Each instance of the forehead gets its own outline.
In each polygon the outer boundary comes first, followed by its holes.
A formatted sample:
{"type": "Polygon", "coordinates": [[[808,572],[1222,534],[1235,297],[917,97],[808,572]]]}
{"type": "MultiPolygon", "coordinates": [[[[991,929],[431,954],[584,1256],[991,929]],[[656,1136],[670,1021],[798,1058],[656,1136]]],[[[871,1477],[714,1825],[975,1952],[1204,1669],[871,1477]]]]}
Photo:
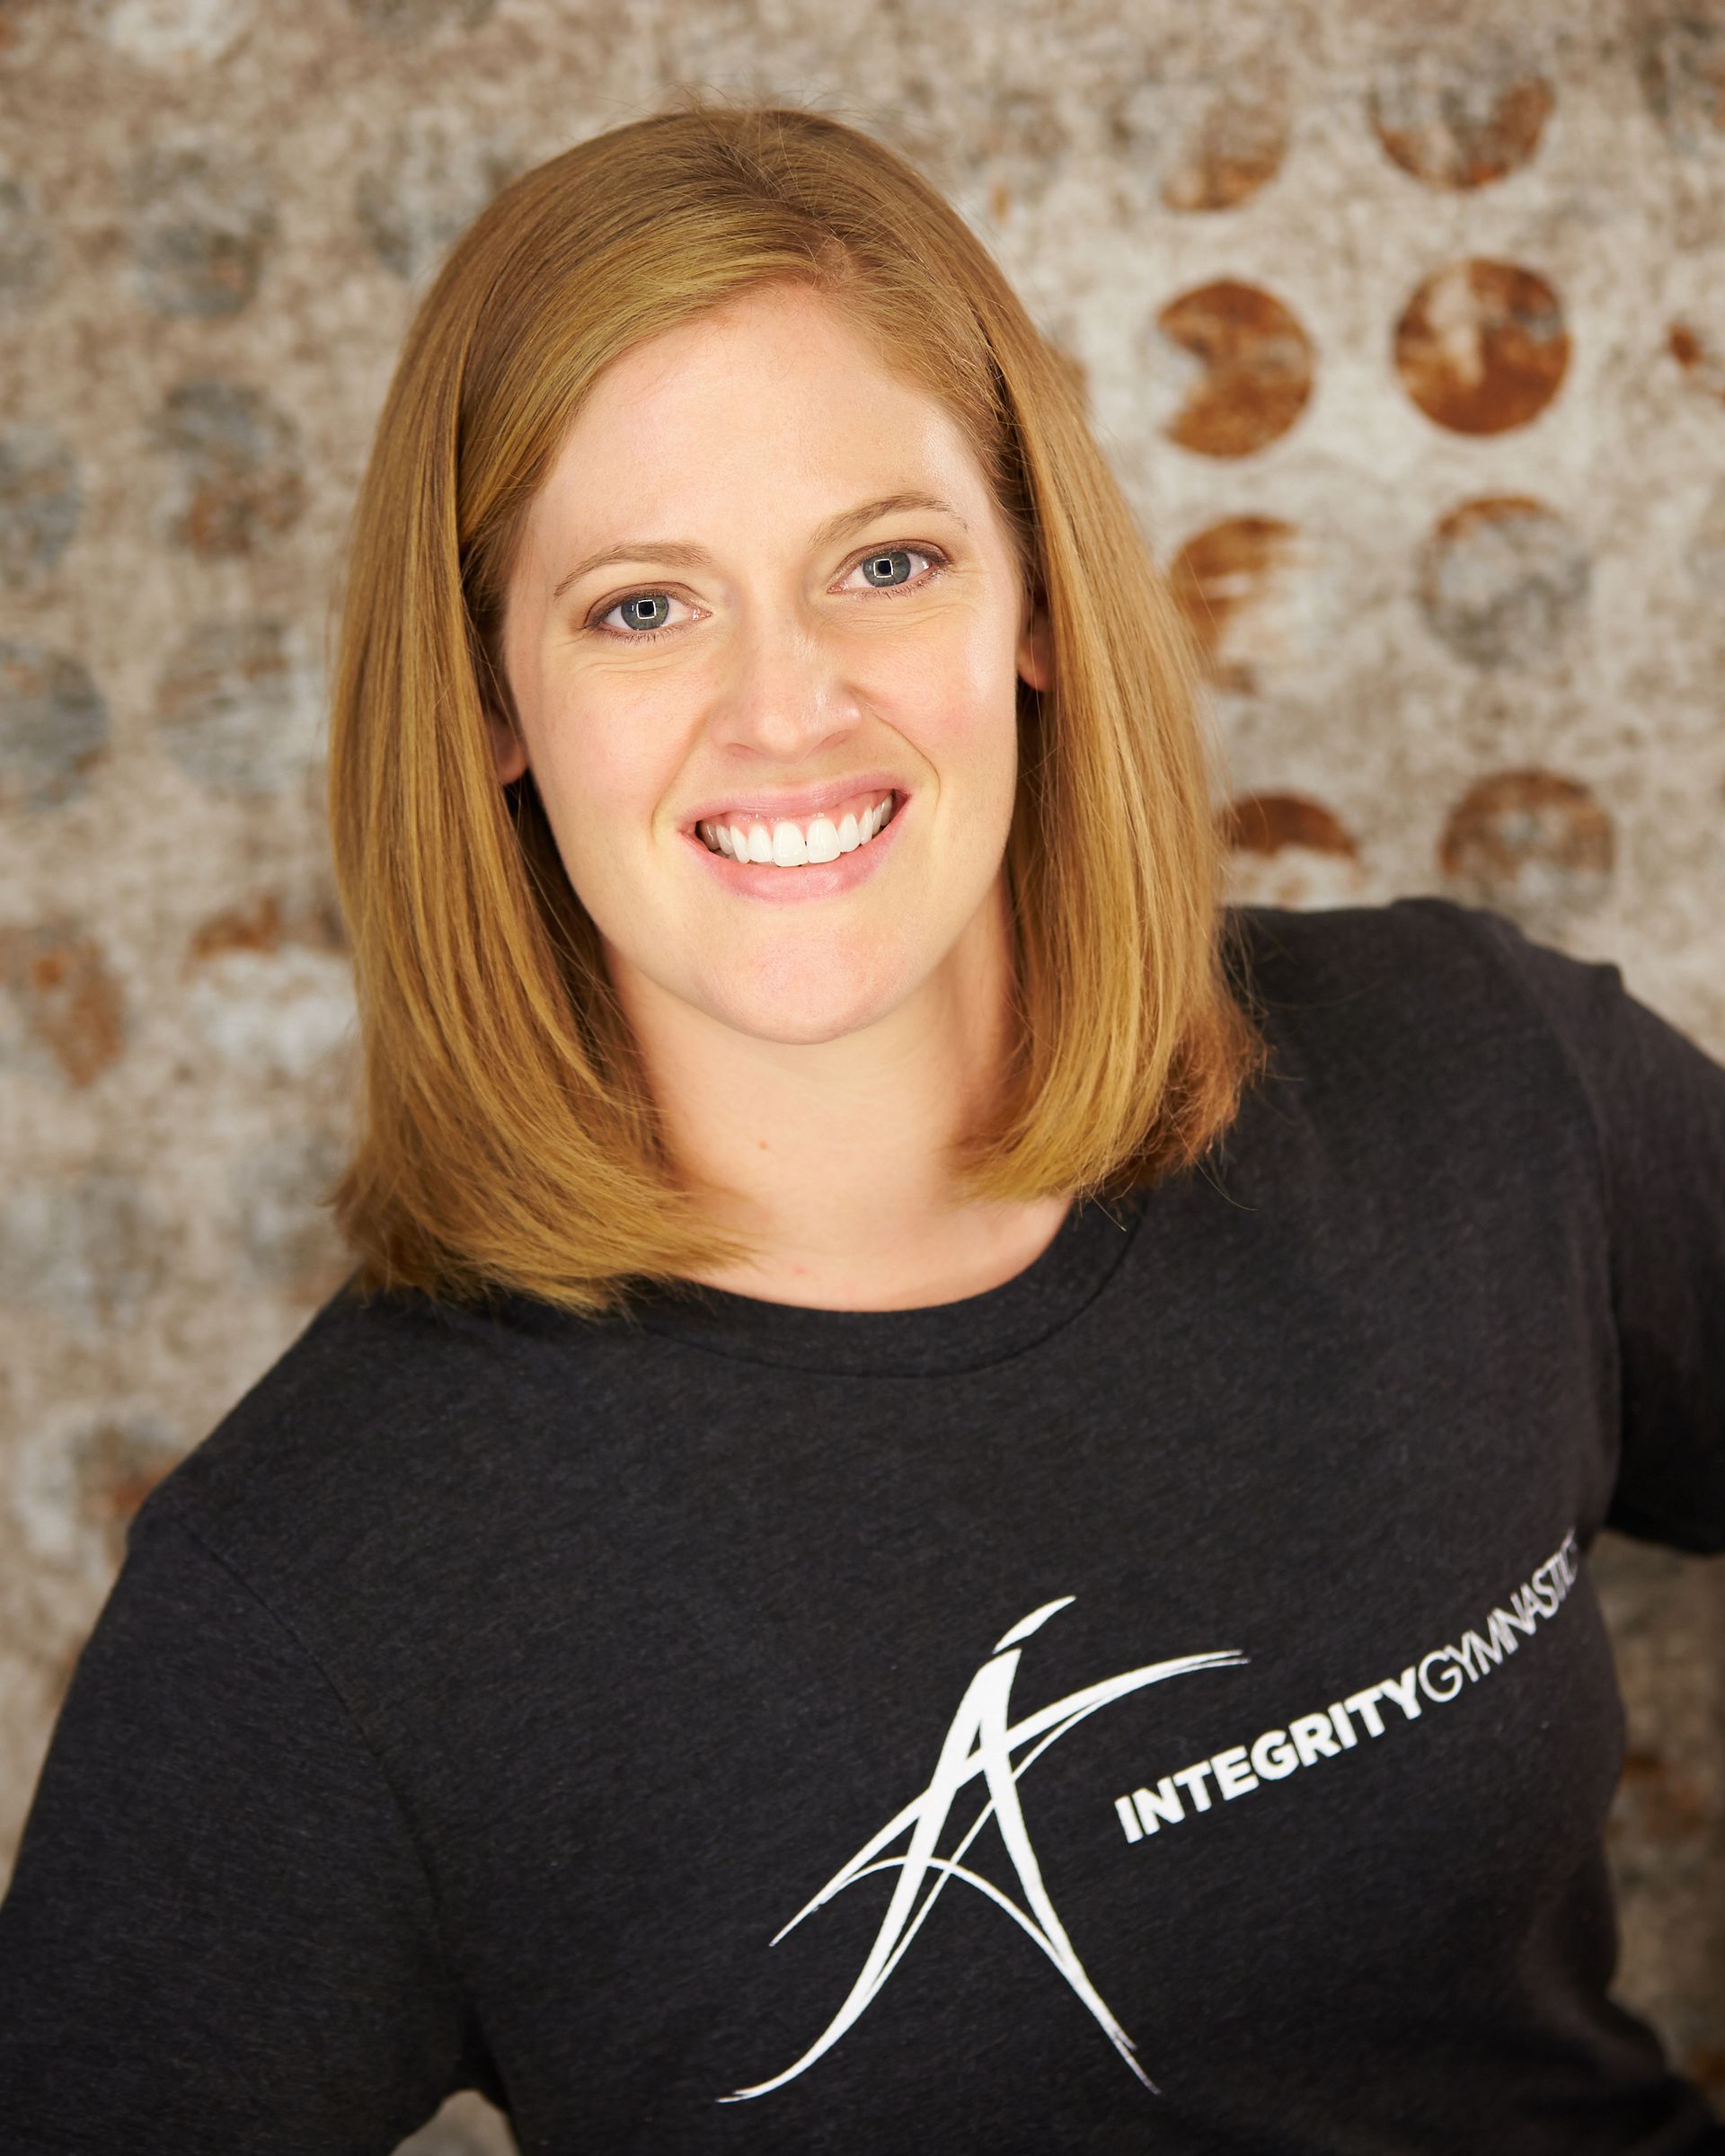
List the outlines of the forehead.
{"type": "Polygon", "coordinates": [[[633,531],[644,517],[657,531],[677,517],[707,518],[731,509],[819,517],[869,496],[918,490],[943,494],[969,516],[986,499],[986,482],[958,423],[933,393],[886,361],[874,341],[837,304],[802,287],[776,286],[750,291],[627,350],[599,376],[562,441],[541,497],[544,518],[600,538],[613,523],[633,531]]]}

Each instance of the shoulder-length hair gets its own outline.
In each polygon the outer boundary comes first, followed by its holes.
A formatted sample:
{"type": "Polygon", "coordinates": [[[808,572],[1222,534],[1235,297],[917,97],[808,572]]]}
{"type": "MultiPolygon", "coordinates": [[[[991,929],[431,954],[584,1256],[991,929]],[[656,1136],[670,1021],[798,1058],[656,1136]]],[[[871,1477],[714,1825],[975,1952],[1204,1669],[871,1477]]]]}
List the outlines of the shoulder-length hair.
{"type": "Polygon", "coordinates": [[[1249,1008],[1243,937],[1224,899],[1225,849],[1212,802],[1198,651],[1091,433],[1076,380],[963,219],[905,158],[828,113],[683,93],[667,109],[581,143],[514,180],[458,239],[409,328],[353,511],[331,711],[329,793],[335,871],[354,960],[362,1066],[353,1148],[324,1200],[361,1262],[347,1286],[362,1298],[403,1287],[460,1302],[520,1291],[587,1317],[629,1313],[632,1282],[679,1294],[756,1252],[721,1232],[668,1148],[642,1059],[610,982],[596,928],[571,888],[530,773],[501,788],[488,744],[487,711],[515,723],[497,649],[504,595],[528,508],[595,380],[626,349],[765,282],[795,279],[845,307],[889,366],[942,403],[969,442],[1013,534],[1022,578],[1048,609],[1055,686],[1018,690],[1019,788],[1004,858],[1013,934],[1013,1052],[984,1117],[960,1132],[946,1158],[956,1204],[1119,1194],[1196,1162],[1225,1132],[1267,1052],[1249,1008]]]}

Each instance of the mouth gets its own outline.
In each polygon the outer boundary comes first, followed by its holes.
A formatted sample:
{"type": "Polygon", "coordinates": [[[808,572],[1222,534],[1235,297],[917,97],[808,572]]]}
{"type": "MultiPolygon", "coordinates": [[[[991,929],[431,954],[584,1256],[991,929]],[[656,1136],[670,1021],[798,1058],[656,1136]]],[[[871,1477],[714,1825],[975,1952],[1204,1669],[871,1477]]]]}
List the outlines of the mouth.
{"type": "Polygon", "coordinates": [[[776,909],[845,899],[883,877],[901,846],[911,796],[893,787],[862,799],[865,816],[861,825],[847,803],[833,805],[841,820],[836,826],[829,815],[809,817],[807,825],[781,818],[771,830],[758,818],[744,835],[746,850],[739,855],[727,823],[711,838],[694,829],[682,835],[700,869],[733,899],[776,909]],[[877,823],[868,814],[872,805],[883,810],[877,823]],[[816,841],[811,853],[805,832],[816,841]]]}
{"type": "Polygon", "coordinates": [[[877,834],[895,819],[907,797],[904,789],[864,788],[826,808],[795,817],[745,810],[699,819],[685,830],[709,853],[737,862],[785,869],[830,862],[871,844],[877,834]]]}

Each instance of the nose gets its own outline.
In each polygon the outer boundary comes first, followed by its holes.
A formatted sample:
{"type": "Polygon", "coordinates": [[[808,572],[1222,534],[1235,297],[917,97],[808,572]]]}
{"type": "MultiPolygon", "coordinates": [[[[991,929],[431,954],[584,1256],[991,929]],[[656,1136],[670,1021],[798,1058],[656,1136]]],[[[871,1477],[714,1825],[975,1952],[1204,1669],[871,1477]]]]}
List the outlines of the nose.
{"type": "Polygon", "coordinates": [[[739,617],[713,698],[709,721],[717,745],[748,751],[793,770],[814,761],[823,744],[854,728],[862,709],[845,667],[837,639],[824,639],[813,623],[797,611],[762,605],[747,608],[739,617]]]}

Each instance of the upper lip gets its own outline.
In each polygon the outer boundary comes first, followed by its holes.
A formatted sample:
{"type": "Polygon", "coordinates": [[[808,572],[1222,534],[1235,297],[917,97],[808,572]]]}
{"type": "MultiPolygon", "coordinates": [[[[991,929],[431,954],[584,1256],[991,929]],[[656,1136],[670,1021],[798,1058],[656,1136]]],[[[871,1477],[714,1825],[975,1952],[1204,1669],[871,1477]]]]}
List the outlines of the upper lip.
{"type": "Polygon", "coordinates": [[[685,826],[692,830],[702,821],[747,817],[765,821],[775,818],[800,820],[829,809],[860,794],[869,794],[874,800],[891,791],[902,801],[908,791],[891,775],[864,773],[782,793],[765,792],[739,793],[718,798],[689,813],[685,826]]]}

